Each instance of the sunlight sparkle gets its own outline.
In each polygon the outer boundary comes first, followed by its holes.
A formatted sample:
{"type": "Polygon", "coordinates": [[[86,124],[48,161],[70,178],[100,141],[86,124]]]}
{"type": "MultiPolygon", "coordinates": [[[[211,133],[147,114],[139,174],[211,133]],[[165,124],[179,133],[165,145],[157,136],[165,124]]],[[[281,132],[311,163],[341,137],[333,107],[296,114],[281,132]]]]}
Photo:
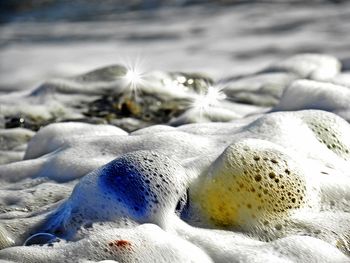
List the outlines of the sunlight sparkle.
{"type": "Polygon", "coordinates": [[[206,94],[200,94],[195,96],[191,104],[191,107],[198,110],[201,114],[208,111],[211,107],[218,105],[222,100],[226,99],[226,96],[222,90],[222,88],[217,87],[209,86],[207,91],[206,94]]]}

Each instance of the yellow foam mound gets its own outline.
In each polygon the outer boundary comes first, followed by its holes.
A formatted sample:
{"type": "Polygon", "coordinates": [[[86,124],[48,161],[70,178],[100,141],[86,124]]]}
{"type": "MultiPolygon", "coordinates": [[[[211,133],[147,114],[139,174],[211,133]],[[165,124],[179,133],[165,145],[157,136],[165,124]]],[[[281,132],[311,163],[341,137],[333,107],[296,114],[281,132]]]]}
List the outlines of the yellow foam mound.
{"type": "Polygon", "coordinates": [[[199,180],[197,186],[193,188],[190,194],[193,201],[197,203],[200,210],[214,225],[222,227],[235,227],[244,228],[258,225],[256,224],[267,225],[280,221],[291,213],[294,209],[297,209],[304,205],[306,198],[306,185],[303,175],[294,161],[274,144],[266,141],[254,139],[249,139],[231,145],[219,156],[212,166],[207,176],[202,176],[199,180]]]}

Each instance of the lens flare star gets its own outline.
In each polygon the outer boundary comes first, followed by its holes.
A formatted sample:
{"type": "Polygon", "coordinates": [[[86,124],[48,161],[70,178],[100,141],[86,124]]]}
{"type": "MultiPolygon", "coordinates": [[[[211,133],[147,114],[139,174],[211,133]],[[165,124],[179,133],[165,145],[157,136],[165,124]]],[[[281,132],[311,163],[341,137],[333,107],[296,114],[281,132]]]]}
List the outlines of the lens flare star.
{"type": "Polygon", "coordinates": [[[122,78],[123,84],[124,94],[129,97],[136,97],[139,91],[142,87],[146,85],[146,78],[148,74],[145,70],[145,64],[143,60],[138,56],[133,56],[133,58],[132,59],[128,58],[123,58],[121,59],[124,63],[126,70],[125,74],[122,78]]]}
{"type": "Polygon", "coordinates": [[[127,81],[127,82],[131,88],[132,89],[136,89],[136,88],[142,81],[142,74],[136,69],[128,69],[128,70],[125,76],[124,77],[127,81]]]}
{"type": "Polygon", "coordinates": [[[131,94],[136,94],[140,86],[142,86],[144,83],[144,76],[145,74],[135,67],[128,67],[127,70],[126,75],[125,73],[124,79],[126,82],[125,88],[128,89],[131,94]]]}
{"type": "Polygon", "coordinates": [[[209,86],[205,94],[199,94],[194,97],[190,105],[190,108],[194,109],[199,112],[200,118],[202,118],[203,114],[209,112],[211,107],[214,107],[220,104],[221,101],[226,99],[226,96],[224,92],[222,87],[219,87],[209,86]]]}

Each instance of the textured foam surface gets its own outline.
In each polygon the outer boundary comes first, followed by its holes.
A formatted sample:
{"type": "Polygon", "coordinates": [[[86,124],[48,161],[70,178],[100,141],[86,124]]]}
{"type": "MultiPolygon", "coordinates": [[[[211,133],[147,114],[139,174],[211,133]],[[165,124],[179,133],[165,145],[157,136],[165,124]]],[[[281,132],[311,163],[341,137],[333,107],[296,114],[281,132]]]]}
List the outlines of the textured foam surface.
{"type": "MultiPolygon", "coordinates": [[[[2,247],[22,244],[27,240],[33,246],[3,249],[0,253],[1,258],[17,261],[23,255],[27,255],[29,262],[47,261],[57,262],[68,255],[91,260],[113,259],[124,262],[134,261],[144,257],[147,261],[164,256],[161,261],[170,262],[194,259],[199,262],[203,260],[232,261],[239,255],[240,261],[251,261],[253,250],[257,262],[278,260],[312,260],[311,256],[327,262],[346,260],[347,235],[342,231],[350,224],[347,201],[340,199],[336,195],[347,197],[350,186],[348,156],[346,151],[350,145],[346,137],[350,125],[335,114],[308,110],[299,112],[271,113],[241,124],[210,123],[169,129],[152,127],[127,135],[118,131],[117,135],[104,136],[105,126],[95,126],[87,132],[90,136],[73,136],[74,143],[65,140],[72,136],[75,128],[78,134],[82,126],[72,123],[67,125],[70,132],[60,134],[65,150],[58,150],[54,147],[43,152],[44,157],[1,166],[1,173],[22,171],[21,178],[14,178],[19,189],[23,188],[20,181],[40,177],[42,181],[32,187],[39,197],[15,198],[11,186],[0,197],[14,208],[6,213],[2,213],[1,240],[2,247]],[[60,169],[71,176],[69,180],[82,176],[80,181],[67,182],[65,188],[57,189],[54,181],[46,181],[47,164],[74,150],[75,159],[94,155],[113,149],[117,158],[109,162],[109,156],[99,160],[106,165],[95,164],[95,170],[86,175],[76,161],[72,167],[73,155],[69,159],[61,159],[60,169]],[[167,232],[162,232],[173,245],[169,247],[158,234],[144,237],[152,248],[138,247],[137,240],[141,237],[144,223],[157,225],[167,232]],[[314,139],[310,142],[320,148],[286,147],[295,140],[301,140],[298,133],[288,132],[296,122],[314,139]],[[242,241],[231,247],[217,241],[222,238],[235,239],[236,234],[242,241]],[[58,237],[59,242],[47,241],[52,238],[43,234],[27,239],[32,235],[46,232],[58,237]],[[105,248],[96,245],[86,250],[86,244],[105,242],[105,248]],[[213,252],[213,245],[227,247],[224,252],[213,252]],[[198,252],[188,255],[186,251],[193,245],[198,252]],[[319,250],[310,245],[315,242],[325,250],[319,250]],[[105,143],[96,144],[96,138],[105,139],[105,143]],[[147,239],[152,236],[158,238],[156,243],[147,239]],[[50,251],[40,252],[47,245],[50,251]],[[312,237],[303,237],[300,232],[312,237]],[[336,142],[338,146],[328,147],[336,142]],[[70,195],[68,189],[74,186],[70,195]],[[47,209],[36,208],[45,205],[47,209]],[[215,228],[226,231],[209,230],[215,228]],[[20,208],[30,207],[29,211],[20,208]],[[278,143],[286,140],[285,145],[278,143]],[[124,249],[122,255],[119,246],[124,249]],[[47,196],[43,201],[40,196],[47,196]],[[111,144],[111,149],[105,147],[111,144]],[[46,199],[51,195],[53,199],[46,199]],[[57,205],[50,205],[58,201],[57,205]]],[[[63,128],[58,123],[38,132],[29,145],[27,152],[31,152],[34,140],[50,141],[54,127],[63,128]]],[[[2,179],[6,185],[7,178],[3,175],[2,179]]]]}
{"type": "Polygon", "coordinates": [[[11,126],[0,130],[0,149],[3,153],[0,168],[0,261],[9,262],[284,262],[348,262],[350,241],[350,127],[347,116],[349,110],[347,78],[337,77],[340,62],[334,58],[322,55],[307,54],[290,58],[271,67],[261,73],[225,81],[219,85],[201,75],[169,72],[153,72],[148,80],[152,85],[144,85],[140,90],[144,96],[129,97],[119,105],[114,99],[127,97],[121,79],[126,70],[121,66],[108,67],[66,80],[56,80],[26,94],[22,93],[0,96],[0,101],[6,101],[4,123],[11,126]],[[10,101],[20,98],[35,107],[22,116],[9,118],[6,114],[20,110],[25,106],[12,105],[10,101]],[[41,109],[52,106],[52,95],[58,96],[57,102],[65,111],[54,120],[41,109]],[[107,95],[113,87],[120,93],[112,96],[107,95]],[[107,105],[105,115],[101,115],[101,105],[107,105]],[[168,88],[166,78],[177,85],[168,88]],[[90,107],[89,116],[83,114],[85,107],[90,107]],[[38,116],[52,124],[36,120],[38,116]],[[121,128],[114,122],[121,121],[121,128]],[[79,98],[79,102],[68,98],[79,98]],[[130,127],[137,127],[130,133],[130,127]]]}
{"type": "Polygon", "coordinates": [[[304,205],[306,198],[306,189],[304,177],[295,163],[293,163],[293,158],[286,156],[280,148],[273,144],[270,144],[260,140],[243,140],[226,148],[224,152],[215,162],[212,169],[206,178],[195,187],[200,189],[194,190],[193,199],[200,203],[201,208],[215,224],[225,227],[248,227],[253,224],[266,225],[280,221],[295,209],[299,209],[304,205]],[[206,192],[205,196],[202,192],[206,192]]]}

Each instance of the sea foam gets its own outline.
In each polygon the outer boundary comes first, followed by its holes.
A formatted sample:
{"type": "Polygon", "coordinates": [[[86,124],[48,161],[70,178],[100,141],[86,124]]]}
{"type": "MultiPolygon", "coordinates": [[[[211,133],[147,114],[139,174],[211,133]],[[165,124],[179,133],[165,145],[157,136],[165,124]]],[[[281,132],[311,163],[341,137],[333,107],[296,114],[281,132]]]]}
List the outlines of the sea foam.
{"type": "MultiPolygon", "coordinates": [[[[36,126],[0,130],[0,138],[6,138],[0,145],[5,153],[16,151],[20,157],[3,159],[0,169],[1,192],[0,221],[0,261],[25,262],[275,262],[349,262],[350,192],[350,126],[346,115],[349,110],[348,89],[343,77],[337,79],[340,63],[334,58],[315,54],[294,57],[253,76],[245,76],[238,80],[226,80],[227,89],[221,89],[227,97],[213,102],[205,108],[185,107],[166,112],[172,118],[162,115],[163,124],[155,113],[164,106],[147,109],[153,124],[133,131],[114,126],[112,122],[91,123],[102,117],[91,116],[89,124],[85,119],[73,119],[63,122],[55,114],[57,123],[45,125],[36,132],[36,126]],[[260,96],[265,100],[261,103],[254,103],[260,96]]],[[[39,98],[45,97],[48,102],[53,94],[58,96],[58,103],[68,109],[61,116],[70,112],[82,116],[83,110],[72,105],[67,95],[76,94],[83,106],[92,105],[88,98],[95,96],[94,108],[109,101],[105,96],[102,104],[96,104],[96,99],[105,93],[104,88],[91,95],[93,88],[82,91],[82,87],[76,84],[70,89],[70,82],[91,83],[99,81],[100,87],[112,87],[101,83],[110,81],[119,86],[122,67],[113,67],[70,79],[58,88],[44,86],[25,95],[17,93],[30,104],[41,104],[39,98]]],[[[207,85],[202,76],[168,73],[154,73],[150,79],[155,83],[145,97],[151,101],[183,103],[205,93],[207,85]],[[196,79],[198,86],[180,85],[179,90],[166,91],[162,78],[183,79],[196,79]],[[151,100],[151,94],[158,91],[159,97],[151,100]]],[[[130,105],[129,97],[118,113],[128,112],[134,120],[146,121],[137,108],[147,104],[130,105]]],[[[7,103],[5,112],[16,111],[16,106],[7,103]]]]}

